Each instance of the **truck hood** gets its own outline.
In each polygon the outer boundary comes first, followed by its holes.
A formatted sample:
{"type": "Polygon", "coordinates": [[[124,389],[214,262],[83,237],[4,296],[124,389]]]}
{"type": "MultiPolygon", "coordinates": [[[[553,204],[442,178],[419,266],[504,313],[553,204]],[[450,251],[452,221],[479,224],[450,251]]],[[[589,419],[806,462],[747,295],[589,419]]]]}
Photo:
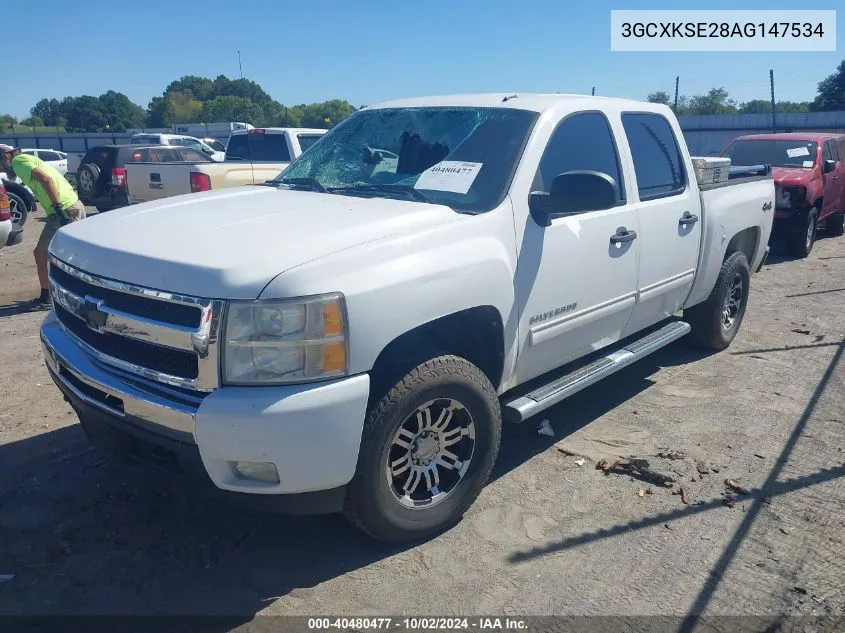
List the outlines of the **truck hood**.
{"type": "Polygon", "coordinates": [[[288,269],[364,243],[452,221],[462,217],[446,206],[392,199],[355,197],[252,186],[174,197],[102,213],[62,228],[51,241],[50,252],[60,259],[93,274],[160,290],[210,298],[255,299],[270,280],[288,269]]]}
{"type": "Polygon", "coordinates": [[[798,185],[805,186],[814,178],[815,169],[782,167],[772,167],[772,175],[775,183],[784,186],[794,186],[798,185]]]}

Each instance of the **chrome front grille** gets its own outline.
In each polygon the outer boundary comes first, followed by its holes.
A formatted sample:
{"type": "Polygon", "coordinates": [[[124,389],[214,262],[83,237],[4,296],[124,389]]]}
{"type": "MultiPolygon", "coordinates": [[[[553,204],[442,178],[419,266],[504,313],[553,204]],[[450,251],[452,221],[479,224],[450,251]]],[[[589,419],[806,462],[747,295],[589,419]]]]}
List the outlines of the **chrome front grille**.
{"type": "Polygon", "coordinates": [[[51,295],[56,315],[63,328],[75,338],[79,344],[101,362],[130,373],[168,385],[200,391],[210,391],[218,387],[218,332],[223,305],[222,301],[179,295],[137,286],[89,274],[51,256],[49,275],[51,295]]]}

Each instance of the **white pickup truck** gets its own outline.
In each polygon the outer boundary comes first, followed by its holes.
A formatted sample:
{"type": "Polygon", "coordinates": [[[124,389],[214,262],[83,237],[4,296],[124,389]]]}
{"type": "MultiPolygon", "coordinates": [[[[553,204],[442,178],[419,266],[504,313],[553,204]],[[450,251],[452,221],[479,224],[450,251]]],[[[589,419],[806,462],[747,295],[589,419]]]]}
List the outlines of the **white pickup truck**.
{"type": "Polygon", "coordinates": [[[126,177],[130,203],[146,202],[180,195],[243,185],[260,184],[274,178],[296,158],[317,141],[327,131],[322,129],[284,128],[252,128],[247,130],[236,130],[231,134],[223,162],[204,163],[168,163],[140,162],[127,165],[126,177]]]}
{"type": "Polygon", "coordinates": [[[499,94],[403,100],[364,108],[339,125],[269,185],[205,193],[121,209],[61,228],[50,244],[50,283],[53,305],[41,328],[46,364],[93,442],[179,472],[198,474],[228,495],[290,512],[344,512],[357,526],[385,542],[413,541],[436,533],[457,522],[481,491],[498,454],[502,421],[521,422],[686,334],[694,343],[722,350],[735,338],[745,313],[751,278],[768,254],[775,190],[769,167],[715,177],[690,157],[674,113],[663,105],[597,97],[499,94]]]}

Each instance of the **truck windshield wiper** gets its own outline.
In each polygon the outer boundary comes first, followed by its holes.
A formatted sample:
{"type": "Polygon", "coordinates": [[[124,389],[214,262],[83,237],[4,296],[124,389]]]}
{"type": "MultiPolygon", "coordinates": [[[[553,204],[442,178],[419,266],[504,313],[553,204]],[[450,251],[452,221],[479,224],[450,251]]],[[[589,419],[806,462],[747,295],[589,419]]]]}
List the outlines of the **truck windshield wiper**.
{"type": "Polygon", "coordinates": [[[359,182],[348,186],[340,187],[331,187],[326,190],[331,193],[347,191],[377,193],[382,192],[392,194],[400,194],[412,197],[418,201],[435,204],[433,200],[412,186],[404,184],[375,184],[359,182]]]}
{"type": "Polygon", "coordinates": [[[281,180],[276,182],[283,184],[298,186],[308,186],[311,190],[322,193],[326,193],[327,189],[317,180],[315,178],[307,177],[292,177],[288,178],[282,178],[281,180]]]}

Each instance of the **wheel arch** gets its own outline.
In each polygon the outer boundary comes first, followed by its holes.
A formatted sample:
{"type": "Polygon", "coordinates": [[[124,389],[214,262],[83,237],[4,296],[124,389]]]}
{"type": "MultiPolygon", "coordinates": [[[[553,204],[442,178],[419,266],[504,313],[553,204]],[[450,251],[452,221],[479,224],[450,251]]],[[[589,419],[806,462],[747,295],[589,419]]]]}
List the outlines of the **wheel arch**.
{"type": "Polygon", "coordinates": [[[371,403],[378,400],[403,376],[421,362],[435,355],[451,354],[465,359],[478,367],[497,390],[503,378],[505,361],[504,322],[498,309],[490,305],[482,305],[461,310],[423,323],[401,334],[385,345],[375,360],[371,372],[371,403]]]}
{"type": "Polygon", "coordinates": [[[727,260],[734,252],[742,252],[746,256],[749,266],[752,266],[757,251],[760,239],[760,227],[753,226],[745,228],[734,235],[729,242],[723,257],[722,261],[727,260]]]}
{"type": "Polygon", "coordinates": [[[35,197],[28,188],[17,183],[6,181],[4,181],[4,185],[7,191],[7,192],[15,194],[25,202],[27,212],[34,212],[36,209],[37,201],[35,197]]]}

